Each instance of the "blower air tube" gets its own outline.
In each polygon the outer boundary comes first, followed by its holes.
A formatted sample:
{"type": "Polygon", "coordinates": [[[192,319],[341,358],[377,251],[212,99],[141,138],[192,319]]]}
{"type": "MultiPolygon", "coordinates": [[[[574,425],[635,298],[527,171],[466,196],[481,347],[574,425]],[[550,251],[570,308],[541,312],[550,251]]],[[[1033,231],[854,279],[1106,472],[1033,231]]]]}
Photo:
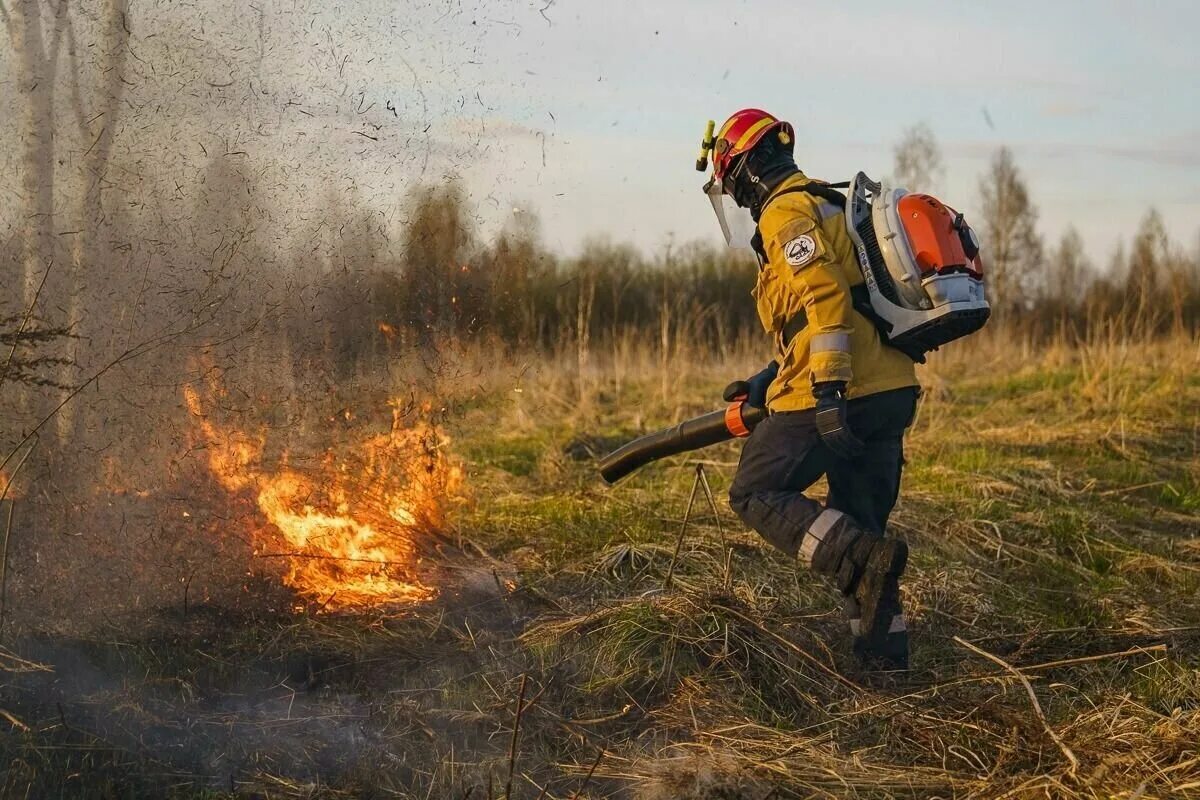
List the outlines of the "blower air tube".
{"type": "Polygon", "coordinates": [[[628,443],[604,457],[599,463],[600,473],[607,483],[612,484],[648,463],[673,455],[702,448],[747,434],[768,415],[765,409],[750,406],[739,400],[724,410],[716,411],[684,421],[670,428],[646,435],[628,443]]]}

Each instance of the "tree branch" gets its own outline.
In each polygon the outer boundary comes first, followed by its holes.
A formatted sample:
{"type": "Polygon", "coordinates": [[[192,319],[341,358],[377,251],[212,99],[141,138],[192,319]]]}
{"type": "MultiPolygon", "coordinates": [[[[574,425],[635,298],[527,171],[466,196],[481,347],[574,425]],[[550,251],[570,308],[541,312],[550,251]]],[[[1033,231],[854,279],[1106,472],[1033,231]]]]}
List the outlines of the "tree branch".
{"type": "Polygon", "coordinates": [[[85,389],[114,368],[126,362],[137,358],[185,334],[187,330],[168,333],[141,343],[130,348],[105,365],[75,388],[57,405],[47,414],[21,439],[0,464],[0,470],[3,470],[21,448],[37,437],[41,429],[53,419],[68,404],[85,389]]]}
{"type": "Polygon", "coordinates": [[[13,340],[12,345],[0,374],[0,387],[2,387],[11,367],[14,355],[36,306],[53,264],[52,259],[48,264],[36,291],[29,305],[13,340]]]}
{"type": "MultiPolygon", "coordinates": [[[[40,431],[82,392],[110,371],[127,362],[132,361],[203,328],[211,319],[206,320],[195,320],[175,330],[165,330],[128,348],[110,361],[73,389],[22,438],[0,463],[1,472],[23,447],[38,436],[40,431]]],[[[231,341],[256,327],[260,320],[256,319],[247,327],[239,331],[230,332],[230,335],[216,344],[231,341]]],[[[219,304],[213,308],[220,308],[219,304]]],[[[228,299],[227,295],[222,301],[228,299]]]]}
{"type": "Polygon", "coordinates": [[[1060,737],[1050,724],[1045,715],[1029,680],[1015,667],[997,656],[986,651],[955,635],[953,641],[974,653],[987,659],[1005,669],[1017,678],[1022,684],[1030,700],[1034,713],[1051,739],[1059,748],[1070,764],[1070,771],[1073,775],[1079,767],[1080,762],[1075,754],[1060,737]]]}

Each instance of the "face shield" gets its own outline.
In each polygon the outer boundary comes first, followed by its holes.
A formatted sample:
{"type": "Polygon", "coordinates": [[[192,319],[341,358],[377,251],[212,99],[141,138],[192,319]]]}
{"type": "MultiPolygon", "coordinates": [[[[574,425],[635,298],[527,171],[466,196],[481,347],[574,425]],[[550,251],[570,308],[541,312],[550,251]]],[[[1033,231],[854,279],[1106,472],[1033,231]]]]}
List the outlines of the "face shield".
{"type": "Polygon", "coordinates": [[[756,229],[756,225],[749,210],[738,206],[732,197],[724,192],[721,181],[714,178],[705,185],[704,190],[712,205],[723,234],[729,247],[736,249],[752,249],[751,241],[756,229]]]}

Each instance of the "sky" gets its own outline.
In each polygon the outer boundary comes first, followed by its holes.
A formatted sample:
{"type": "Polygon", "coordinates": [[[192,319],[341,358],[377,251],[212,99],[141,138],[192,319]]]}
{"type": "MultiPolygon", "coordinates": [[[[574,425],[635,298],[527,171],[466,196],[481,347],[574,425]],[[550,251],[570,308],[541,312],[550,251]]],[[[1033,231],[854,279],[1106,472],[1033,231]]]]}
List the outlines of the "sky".
{"type": "MultiPolygon", "coordinates": [[[[741,0],[141,0],[132,7],[133,51],[118,155],[137,160],[139,181],[156,174],[170,199],[184,204],[213,152],[259,159],[259,171],[302,216],[316,214],[341,192],[368,203],[393,225],[402,224],[411,187],[456,175],[465,181],[485,232],[535,212],[546,244],[568,254],[594,236],[631,242],[650,252],[687,240],[722,241],[693,165],[704,124],[746,106],[762,107],[796,125],[798,164],[811,176],[840,181],[860,170],[877,177],[893,171],[893,147],[908,126],[927,123],[941,144],[946,171],[936,193],[968,213],[978,208],[978,180],[998,146],[1010,146],[1040,211],[1041,231],[1051,243],[1072,223],[1083,234],[1091,258],[1103,265],[1118,240],[1129,238],[1151,205],[1161,212],[1174,239],[1193,250],[1200,241],[1200,67],[1192,38],[1200,25],[1200,4],[1191,0],[1010,0],[1006,2],[741,0]]],[[[85,27],[79,28],[82,53],[90,52],[85,27]]]]}
{"type": "Polygon", "coordinates": [[[1127,237],[1152,204],[1163,213],[1173,236],[1193,247],[1200,230],[1200,67],[1191,32],[1200,27],[1200,2],[1155,2],[855,2],[659,0],[655,2],[582,2],[538,0],[512,15],[513,26],[491,23],[481,44],[480,91],[493,111],[494,154],[465,170],[476,193],[515,197],[538,210],[548,242],[568,250],[589,236],[606,235],[654,248],[674,239],[719,238],[692,165],[705,119],[721,120],[737,108],[756,105],[795,124],[799,165],[813,176],[835,181],[861,170],[877,176],[892,171],[894,145],[905,128],[921,121],[931,126],[943,149],[946,169],[939,190],[948,201],[969,209],[978,207],[978,179],[998,146],[1011,146],[1039,207],[1043,233],[1053,241],[1072,223],[1083,233],[1093,257],[1103,261],[1120,237],[1127,237]]]}
{"type": "Polygon", "coordinates": [[[1200,61],[1192,33],[1200,27],[1200,2],[877,2],[835,3],[794,0],[751,2],[574,2],[559,0],[544,11],[519,15],[519,31],[491,29],[486,44],[492,70],[484,89],[499,118],[514,125],[499,157],[468,171],[480,187],[517,192],[540,212],[548,240],[568,249],[589,235],[607,234],[653,248],[675,238],[718,237],[692,165],[705,119],[721,120],[737,108],[755,105],[793,122],[797,130],[796,160],[808,174],[835,181],[861,170],[877,176],[892,171],[894,145],[906,127],[924,121],[934,130],[944,152],[946,173],[938,189],[948,202],[970,209],[978,207],[978,179],[998,146],[1011,146],[1039,207],[1043,233],[1053,241],[1071,223],[1083,233],[1093,257],[1103,261],[1120,236],[1127,237],[1152,204],[1163,213],[1173,236],[1193,247],[1200,232],[1200,61]],[[539,150],[543,133],[547,141],[544,164],[539,150]]]}

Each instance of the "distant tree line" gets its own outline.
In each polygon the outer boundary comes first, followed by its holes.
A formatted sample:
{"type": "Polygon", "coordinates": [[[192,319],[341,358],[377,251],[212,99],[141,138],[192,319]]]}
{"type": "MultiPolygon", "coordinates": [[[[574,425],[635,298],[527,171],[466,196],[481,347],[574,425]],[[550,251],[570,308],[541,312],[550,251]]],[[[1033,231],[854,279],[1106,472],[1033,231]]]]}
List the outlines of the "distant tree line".
{"type": "MultiPolygon", "coordinates": [[[[143,338],[180,333],[188,343],[226,340],[292,364],[297,372],[346,375],[367,370],[406,349],[434,348],[447,341],[473,341],[520,349],[572,349],[627,337],[665,349],[681,335],[698,347],[722,350],[744,337],[762,337],[750,291],[758,268],[752,255],[713,244],[691,243],[647,254],[626,243],[592,239],[573,257],[551,252],[540,240],[535,214],[517,212],[498,233],[484,240],[463,186],[453,179],[414,189],[397,238],[380,213],[352,196],[330,197],[315,233],[290,238],[270,225],[277,196],[257,182],[259,173],[222,154],[202,173],[187,225],[147,232],[148,221],[115,204],[88,230],[88,249],[65,252],[60,237],[52,237],[44,253],[29,245],[45,235],[36,229],[14,237],[0,258],[16,281],[32,252],[48,271],[68,263],[91,280],[53,281],[28,329],[36,336],[73,335],[72,360],[92,369],[143,338]]],[[[1037,229],[1037,210],[1010,150],[1000,149],[979,184],[981,217],[973,221],[983,240],[988,284],[997,327],[1007,326],[1027,337],[1086,336],[1100,329],[1138,337],[1195,333],[1200,325],[1200,255],[1171,242],[1160,214],[1151,209],[1105,271],[1088,260],[1080,234],[1070,228],[1056,245],[1047,248],[1037,229]]],[[[897,151],[896,180],[917,190],[930,188],[942,171],[938,150],[927,127],[907,131],[897,151]]],[[[35,367],[10,371],[7,379],[66,388],[80,372],[55,353],[37,354],[28,333],[16,349],[16,363],[35,367]]],[[[20,320],[20,304],[9,307],[4,319],[13,324],[20,320]]],[[[182,366],[193,351],[159,358],[182,366]]],[[[28,285],[39,273],[31,269],[23,275],[28,285]]]]}
{"type": "Polygon", "coordinates": [[[759,323],[749,293],[756,277],[754,259],[726,248],[693,243],[648,256],[628,244],[597,240],[585,244],[578,256],[563,257],[547,250],[539,240],[536,219],[529,213],[519,214],[489,242],[480,241],[465,192],[455,181],[415,191],[408,220],[392,257],[378,250],[379,234],[365,226],[347,229],[336,246],[347,269],[333,269],[322,278],[315,324],[333,324],[341,358],[346,364],[378,350],[380,341],[396,341],[419,347],[447,339],[489,341],[515,348],[553,348],[582,338],[600,341],[632,332],[660,338],[665,324],[672,332],[682,326],[705,343],[722,346],[759,323]],[[338,308],[354,310],[350,315],[330,313],[338,308]]]}
{"type": "MultiPolygon", "coordinates": [[[[320,292],[326,305],[357,308],[357,314],[338,323],[345,354],[367,352],[380,329],[418,345],[440,337],[490,339],[515,347],[549,348],[581,339],[603,341],[631,333],[648,342],[660,341],[665,330],[684,326],[697,343],[716,348],[761,331],[749,292],[755,281],[757,262],[746,253],[695,243],[647,255],[628,245],[599,240],[587,243],[573,258],[552,253],[539,242],[536,221],[526,212],[487,243],[473,230],[468,198],[455,182],[419,189],[413,197],[411,216],[393,259],[381,258],[368,240],[349,235],[340,242],[346,264],[357,265],[358,272],[333,271],[320,292]],[[357,293],[338,302],[331,298],[357,293]]],[[[1009,149],[1000,149],[980,183],[982,218],[974,221],[984,244],[988,285],[996,323],[1035,337],[1086,336],[1102,329],[1133,337],[1196,333],[1200,323],[1200,253],[1190,253],[1169,239],[1160,213],[1150,209],[1135,230],[1129,248],[1119,248],[1107,270],[1099,270],[1086,255],[1082,237],[1073,227],[1048,249],[1037,230],[1037,211],[1009,149]]],[[[938,171],[917,165],[927,176],[938,171]]]]}
{"type": "MultiPolygon", "coordinates": [[[[983,243],[988,292],[994,311],[995,324],[1013,326],[1035,336],[1086,336],[1100,329],[1139,339],[1166,334],[1195,334],[1200,324],[1200,250],[1190,251],[1169,239],[1161,214],[1153,208],[1147,211],[1134,232],[1130,246],[1119,246],[1105,269],[1098,268],[1088,257],[1083,238],[1074,227],[1069,227],[1055,245],[1048,247],[1038,229],[1038,211],[1010,148],[998,148],[979,182],[979,218],[970,219],[983,243]]],[[[935,191],[943,169],[939,147],[930,128],[922,123],[905,131],[895,149],[895,182],[916,191],[935,191]]]]}

